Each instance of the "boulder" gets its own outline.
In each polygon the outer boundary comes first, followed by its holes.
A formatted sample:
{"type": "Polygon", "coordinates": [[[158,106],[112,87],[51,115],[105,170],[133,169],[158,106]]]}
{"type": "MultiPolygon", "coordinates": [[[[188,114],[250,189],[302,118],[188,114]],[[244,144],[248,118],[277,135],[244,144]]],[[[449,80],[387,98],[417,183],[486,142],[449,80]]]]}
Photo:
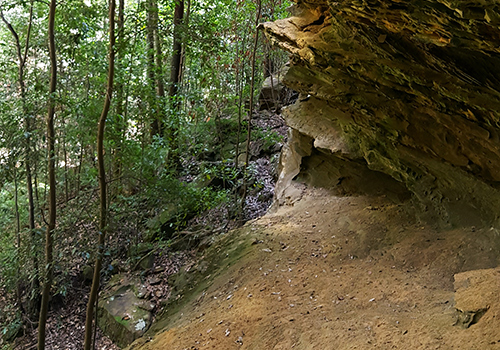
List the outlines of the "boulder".
{"type": "Polygon", "coordinates": [[[117,279],[114,280],[119,282],[106,291],[104,297],[100,299],[98,307],[98,324],[101,330],[114,342],[121,347],[125,347],[144,334],[150,326],[152,321],[152,311],[155,305],[144,298],[146,294],[144,285],[137,280],[117,279]]]}
{"type": "Polygon", "coordinates": [[[261,110],[269,110],[274,109],[278,107],[280,103],[280,98],[282,91],[284,87],[279,74],[273,74],[265,79],[262,85],[261,90],[259,97],[259,104],[261,110]]]}
{"type": "Polygon", "coordinates": [[[275,110],[293,103],[298,98],[298,93],[283,84],[283,79],[289,68],[285,67],[278,72],[277,72],[266,78],[262,84],[259,99],[260,111],[271,110],[275,110]]]}
{"type": "Polygon", "coordinates": [[[133,258],[135,262],[134,269],[138,269],[145,270],[151,269],[154,265],[155,257],[153,250],[153,244],[145,242],[137,245],[132,246],[129,251],[129,257],[133,258]]]}

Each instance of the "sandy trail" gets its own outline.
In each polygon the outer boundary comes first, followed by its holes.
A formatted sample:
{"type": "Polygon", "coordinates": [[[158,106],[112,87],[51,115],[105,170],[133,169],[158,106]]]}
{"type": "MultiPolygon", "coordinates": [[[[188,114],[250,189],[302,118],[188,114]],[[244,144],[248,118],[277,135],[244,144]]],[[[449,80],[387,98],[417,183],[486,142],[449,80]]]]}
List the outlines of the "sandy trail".
{"type": "MultiPolygon", "coordinates": [[[[325,190],[310,189],[298,203],[246,225],[243,229],[232,232],[212,249],[219,249],[220,259],[225,260],[224,251],[234,245],[247,245],[245,252],[236,262],[206,278],[214,280],[166,323],[166,330],[151,339],[144,339],[131,347],[151,350],[170,349],[377,349],[500,349],[499,299],[486,299],[488,310],[478,322],[465,329],[456,325],[457,313],[455,309],[454,276],[458,272],[496,267],[500,261],[498,233],[491,229],[473,227],[442,231],[417,223],[400,204],[395,204],[382,197],[337,197],[325,190]]],[[[500,289],[500,273],[490,280],[481,294],[500,289]]]]}

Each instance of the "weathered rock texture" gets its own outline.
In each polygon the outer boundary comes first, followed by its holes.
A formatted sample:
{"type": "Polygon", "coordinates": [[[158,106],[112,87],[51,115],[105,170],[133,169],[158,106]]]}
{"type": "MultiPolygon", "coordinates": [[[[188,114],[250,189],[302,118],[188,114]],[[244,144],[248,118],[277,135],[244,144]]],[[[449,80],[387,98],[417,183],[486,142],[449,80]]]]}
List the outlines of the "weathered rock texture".
{"type": "Polygon", "coordinates": [[[152,323],[152,311],[155,305],[146,299],[147,289],[145,285],[136,279],[130,279],[125,278],[121,275],[116,275],[107,288],[104,297],[99,301],[98,310],[98,324],[101,330],[116,343],[119,347],[125,347],[144,334],[152,323]]]}
{"type": "MultiPolygon", "coordinates": [[[[313,157],[313,149],[292,153],[297,144],[297,137],[310,139],[310,145],[323,157],[352,161],[373,171],[387,174],[409,190],[423,217],[445,225],[499,224],[500,191],[500,5],[498,1],[471,0],[467,1],[441,0],[298,0],[294,17],[262,25],[263,29],[271,40],[292,54],[291,66],[284,83],[302,94],[299,101],[287,110],[287,122],[295,131],[285,157],[300,165],[283,174],[277,193],[283,202],[287,185],[284,181],[303,171],[304,157],[313,157]]],[[[344,179],[347,175],[333,174],[331,186],[344,179]]],[[[310,147],[302,143],[301,150],[310,147]]]]}

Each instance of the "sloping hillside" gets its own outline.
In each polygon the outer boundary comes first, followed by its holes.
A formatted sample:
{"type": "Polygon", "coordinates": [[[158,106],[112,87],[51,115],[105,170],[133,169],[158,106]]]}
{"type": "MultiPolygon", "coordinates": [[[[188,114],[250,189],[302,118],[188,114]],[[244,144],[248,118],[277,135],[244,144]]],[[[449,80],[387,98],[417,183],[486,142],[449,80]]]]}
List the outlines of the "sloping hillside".
{"type": "Polygon", "coordinates": [[[455,310],[454,275],[460,272],[495,267],[499,263],[500,237],[495,229],[480,229],[473,227],[444,231],[415,222],[408,213],[413,209],[406,203],[396,203],[380,196],[337,196],[326,190],[297,188],[302,194],[302,199],[230,233],[207,251],[203,260],[175,280],[177,301],[166,308],[165,316],[150,332],[151,336],[140,339],[129,350],[192,349],[493,349],[500,347],[500,334],[498,330],[500,273],[494,270],[476,271],[463,278],[458,275],[462,310],[471,314],[459,313],[455,310]]]}

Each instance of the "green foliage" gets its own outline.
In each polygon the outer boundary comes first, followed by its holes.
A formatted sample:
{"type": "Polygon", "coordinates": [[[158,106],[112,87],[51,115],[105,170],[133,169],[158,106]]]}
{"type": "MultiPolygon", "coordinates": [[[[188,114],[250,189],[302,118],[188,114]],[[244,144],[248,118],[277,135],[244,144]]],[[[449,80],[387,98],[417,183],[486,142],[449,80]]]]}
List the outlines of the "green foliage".
{"type": "MultiPolygon", "coordinates": [[[[3,328],[0,328],[0,339],[4,339],[8,341],[12,341],[22,330],[22,321],[18,312],[15,315],[11,316],[7,316],[3,328]]],[[[9,349],[9,345],[5,345],[5,349],[9,349]]]]}
{"type": "MultiPolygon", "coordinates": [[[[191,218],[230,200],[230,191],[241,187],[243,173],[234,167],[235,145],[239,143],[241,155],[244,147],[246,123],[237,119],[246,117],[249,89],[251,48],[253,43],[256,3],[248,0],[191,1],[190,16],[182,28],[185,51],[183,75],[178,94],[172,99],[158,96],[157,87],[147,76],[148,56],[146,9],[143,2],[126,2],[124,31],[118,33],[115,91],[106,131],[106,167],[110,201],[109,210],[111,236],[124,239],[108,250],[110,255],[122,254],[123,245],[140,242],[147,234],[163,239],[183,228],[191,218]],[[151,136],[152,116],[158,113],[147,103],[156,100],[165,130],[165,137],[151,136]]],[[[59,2],[56,23],[56,40],[59,78],[56,100],[57,229],[55,233],[55,279],[52,293],[64,295],[69,291],[72,274],[94,257],[94,245],[97,235],[98,197],[95,143],[98,119],[103,105],[107,70],[106,1],[71,1],[59,2]]],[[[14,39],[4,23],[0,23],[0,181],[0,285],[12,298],[17,282],[28,286],[42,268],[43,254],[42,249],[47,211],[47,155],[45,129],[49,72],[49,59],[47,53],[47,5],[42,2],[33,2],[33,22],[24,69],[25,95],[21,96],[18,78],[19,66],[14,39]],[[30,167],[35,201],[35,233],[28,232],[27,163],[30,167]],[[21,248],[16,247],[17,231],[14,197],[14,177],[18,185],[21,248]],[[19,270],[20,264],[29,268],[19,270]]],[[[18,34],[23,53],[26,41],[31,1],[7,0],[2,2],[3,12],[18,34]]],[[[172,42],[172,22],[174,2],[159,2],[159,37],[164,53],[163,62],[169,62],[172,42]]],[[[256,54],[260,73],[256,86],[262,81],[265,62],[273,61],[277,70],[287,58],[262,42],[256,54]]],[[[289,1],[267,0],[264,4],[265,21],[283,17],[289,1]]],[[[252,140],[263,140],[263,149],[282,141],[278,135],[262,130],[255,133],[252,140]]],[[[168,90],[169,64],[157,72],[168,90]]],[[[23,302],[32,297],[31,291],[26,291],[23,302]]]]}
{"type": "Polygon", "coordinates": [[[272,130],[267,130],[258,128],[256,132],[252,135],[254,140],[261,140],[263,144],[262,145],[262,149],[266,152],[267,152],[271,149],[277,144],[281,144],[285,141],[284,140],[283,136],[272,130]]]}
{"type": "Polygon", "coordinates": [[[236,186],[239,178],[241,178],[241,171],[233,166],[233,164],[228,162],[221,162],[221,163],[209,166],[204,169],[203,170],[202,174],[206,179],[210,181],[215,178],[221,179],[224,183],[228,183],[223,185],[224,188],[228,187],[231,188],[236,186]]]}
{"type": "Polygon", "coordinates": [[[142,152],[141,162],[131,169],[133,173],[142,172],[140,193],[130,196],[119,196],[119,202],[113,204],[113,210],[117,210],[115,215],[120,216],[120,208],[127,206],[137,208],[136,212],[140,213],[136,219],[140,222],[146,224],[148,228],[156,233],[167,225],[169,229],[174,231],[185,226],[190,218],[227,200],[227,193],[223,190],[219,191],[206,187],[200,187],[193,183],[187,183],[180,180],[165,165],[168,159],[170,149],[160,138],[141,150],[135,150],[142,152]]]}
{"type": "Polygon", "coordinates": [[[7,292],[11,292],[14,290],[17,279],[16,273],[17,269],[17,256],[15,248],[12,244],[8,244],[8,240],[11,239],[12,241],[12,237],[7,236],[6,239],[2,239],[2,244],[7,243],[2,250],[0,254],[0,264],[2,265],[1,274],[1,279],[2,283],[1,287],[5,289],[7,292]]]}
{"type": "MultiPolygon", "coordinates": [[[[0,249],[0,267],[0,287],[10,291],[14,290],[17,281],[19,268],[18,261],[17,250],[15,245],[16,239],[16,223],[14,207],[15,207],[14,202],[15,190],[13,185],[9,183],[0,190],[0,227],[4,228],[3,232],[0,236],[0,245],[3,249],[0,249]]],[[[22,193],[18,193],[21,203],[25,198],[22,193]]],[[[25,215],[22,215],[21,220],[25,221],[25,215]]],[[[19,214],[25,214],[24,211],[19,214]]]]}

